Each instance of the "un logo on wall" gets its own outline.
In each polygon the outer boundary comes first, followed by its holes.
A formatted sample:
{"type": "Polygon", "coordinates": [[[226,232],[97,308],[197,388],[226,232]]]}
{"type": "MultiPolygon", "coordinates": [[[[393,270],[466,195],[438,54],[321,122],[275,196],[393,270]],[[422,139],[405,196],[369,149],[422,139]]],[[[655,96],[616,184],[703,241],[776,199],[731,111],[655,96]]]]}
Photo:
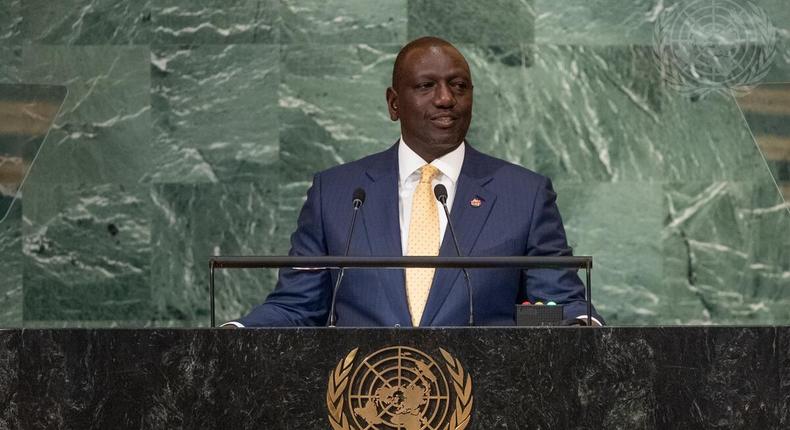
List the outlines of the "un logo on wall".
{"type": "Polygon", "coordinates": [[[437,361],[420,350],[404,346],[394,346],[378,350],[363,358],[359,363],[355,361],[358,349],[354,349],[338,364],[330,375],[326,399],[330,423],[335,430],[385,429],[390,430],[463,430],[469,425],[473,406],[472,381],[458,360],[446,351],[440,348],[442,360],[437,361]]]}
{"type": "Polygon", "coordinates": [[[745,92],[763,79],[770,69],[776,53],[777,32],[764,10],[747,1],[738,3],[730,0],[696,0],[669,8],[659,14],[655,25],[653,49],[665,81],[679,91],[703,96],[711,92],[732,93],[745,92]]]}

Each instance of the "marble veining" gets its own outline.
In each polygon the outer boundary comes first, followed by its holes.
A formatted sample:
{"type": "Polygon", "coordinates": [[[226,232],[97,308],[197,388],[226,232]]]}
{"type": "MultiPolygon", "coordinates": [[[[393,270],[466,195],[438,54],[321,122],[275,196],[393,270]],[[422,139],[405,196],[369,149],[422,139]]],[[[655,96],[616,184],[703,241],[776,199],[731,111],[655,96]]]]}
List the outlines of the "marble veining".
{"type": "MultiPolygon", "coordinates": [[[[156,187],[151,196],[155,213],[152,228],[153,244],[151,264],[153,301],[157,321],[161,323],[172,320],[194,325],[209,325],[209,303],[204,280],[208,278],[208,257],[212,255],[261,255],[272,254],[276,236],[277,190],[274,184],[275,173],[268,173],[255,182],[224,184],[166,184],[156,187]]],[[[259,301],[264,292],[263,285],[273,285],[276,274],[274,270],[218,270],[216,280],[217,319],[224,320],[234,319],[249,308],[250,304],[259,301]]]]}
{"type": "Polygon", "coordinates": [[[20,428],[20,424],[18,420],[19,414],[19,391],[20,387],[19,374],[19,347],[20,337],[18,332],[4,331],[0,333],[0,428],[7,429],[13,429],[20,428]]]}
{"type": "Polygon", "coordinates": [[[20,7],[23,0],[6,0],[2,8],[0,8],[0,45],[7,45],[12,44],[18,41],[21,31],[22,16],[20,12],[20,7]]]}
{"type": "MultiPolygon", "coordinates": [[[[785,117],[739,109],[740,100],[716,96],[695,99],[666,87],[652,54],[652,32],[657,14],[678,4],[674,1],[546,0],[455,1],[452,8],[437,0],[394,0],[372,6],[364,0],[148,0],[129,2],[114,0],[3,0],[0,9],[0,82],[62,84],[70,90],[64,108],[32,169],[13,214],[0,224],[0,255],[5,267],[0,284],[0,327],[186,327],[208,325],[207,256],[217,253],[284,254],[314,172],[387,148],[399,137],[399,126],[388,118],[384,96],[397,50],[409,39],[428,33],[451,39],[467,57],[475,80],[474,117],[467,141],[477,148],[552,177],[572,247],[595,258],[593,285],[596,304],[612,324],[784,324],[790,321],[790,213],[773,180],[782,183],[788,169],[752,137],[776,136],[785,117]]],[[[217,279],[219,318],[233,318],[261,301],[275,284],[273,271],[223,271],[217,279]]],[[[782,0],[755,0],[770,16],[778,37],[776,61],[765,82],[789,81],[790,11],[782,0]]],[[[630,424],[653,418],[623,414],[610,415],[630,424]]],[[[652,395],[646,387],[632,402],[648,405],[652,395]]],[[[0,165],[0,190],[5,190],[3,171],[0,165]]]]}
{"type": "Polygon", "coordinates": [[[193,48],[183,47],[163,47],[151,53],[152,103],[157,154],[156,167],[145,180],[161,183],[191,183],[242,180],[253,180],[260,177],[269,165],[277,161],[279,144],[277,105],[277,91],[279,83],[279,68],[278,47],[270,45],[213,45],[193,48]]]}
{"type": "Polygon", "coordinates": [[[280,0],[204,0],[200,2],[185,0],[161,0],[153,2],[150,8],[152,39],[156,44],[171,44],[198,43],[202,44],[275,43],[279,42],[280,0]]]}
{"type": "Polygon", "coordinates": [[[407,21],[406,10],[408,0],[393,0],[377,3],[373,8],[367,0],[282,0],[280,9],[282,17],[281,44],[307,44],[392,43],[401,44],[406,42],[407,21]]]}
{"type": "MultiPolygon", "coordinates": [[[[22,323],[23,265],[22,244],[22,204],[21,199],[14,202],[4,220],[0,225],[0,259],[3,263],[3,281],[0,285],[0,320],[4,321],[4,326],[20,327],[22,323]]],[[[4,195],[4,199],[11,198],[4,195]]]]}
{"type": "Polygon", "coordinates": [[[103,44],[120,45],[143,44],[149,42],[151,14],[150,9],[150,0],[127,2],[112,0],[67,0],[55,2],[44,0],[25,0],[21,2],[21,24],[24,38],[36,43],[74,45],[92,45],[103,44]]]}
{"type": "Polygon", "coordinates": [[[457,43],[475,43],[481,45],[510,45],[534,42],[535,32],[535,11],[534,0],[491,0],[484,3],[472,0],[462,0],[455,2],[451,8],[446,7],[446,3],[440,0],[408,0],[408,36],[409,40],[422,36],[431,35],[442,37],[457,43]]]}
{"type": "Polygon", "coordinates": [[[0,402],[0,420],[27,428],[108,428],[219,427],[280,429],[327,428],[326,391],[329,373],[352,348],[359,348],[362,355],[390,345],[411,346],[437,358],[439,346],[457,358],[473,380],[474,408],[471,429],[664,428],[784,428],[788,423],[790,340],[787,327],[660,327],[579,329],[570,328],[374,329],[156,330],[17,330],[0,332],[0,402]]]}
{"type": "Polygon", "coordinates": [[[151,139],[149,56],[148,47],[75,46],[65,48],[54,46],[36,45],[23,49],[22,69],[28,83],[67,84],[69,94],[29,177],[28,182],[63,183],[86,183],[99,184],[136,182],[152,168],[149,158],[154,154],[151,139]]]}
{"type": "Polygon", "coordinates": [[[145,190],[140,187],[131,188],[117,185],[103,185],[84,188],[66,185],[52,186],[28,183],[27,196],[23,201],[23,283],[30,286],[24,290],[24,320],[57,321],[71,319],[98,320],[149,319],[151,312],[151,296],[148,273],[151,251],[151,229],[147,214],[151,205],[145,190]]]}

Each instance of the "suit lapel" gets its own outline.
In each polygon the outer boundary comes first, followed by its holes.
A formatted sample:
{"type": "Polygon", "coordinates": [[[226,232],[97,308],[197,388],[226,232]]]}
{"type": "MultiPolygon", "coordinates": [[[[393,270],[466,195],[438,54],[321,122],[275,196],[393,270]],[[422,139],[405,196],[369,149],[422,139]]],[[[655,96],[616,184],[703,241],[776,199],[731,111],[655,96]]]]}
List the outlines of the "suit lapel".
{"type": "MultiPolygon", "coordinates": [[[[451,219],[456,230],[461,251],[464,256],[469,256],[490,213],[496,201],[496,194],[485,189],[484,185],[492,180],[492,172],[488,169],[483,156],[467,144],[462,168],[456,188],[456,192],[451,212],[451,219]],[[481,203],[477,206],[471,205],[475,198],[481,203]]],[[[461,269],[441,269],[436,272],[420,325],[425,326],[430,325],[441,308],[449,293],[459,279],[461,269]]],[[[442,241],[439,255],[451,257],[457,255],[448,225],[442,241]]],[[[464,284],[460,286],[466,288],[464,284]]]]}
{"type": "MultiPolygon", "coordinates": [[[[364,185],[367,197],[361,213],[372,256],[402,256],[399,218],[398,173],[397,143],[376,159],[366,171],[368,183],[364,185]]],[[[397,321],[403,326],[411,325],[406,295],[404,274],[403,270],[382,269],[376,271],[381,281],[381,286],[385,291],[390,303],[391,310],[396,316],[397,321]]]]}

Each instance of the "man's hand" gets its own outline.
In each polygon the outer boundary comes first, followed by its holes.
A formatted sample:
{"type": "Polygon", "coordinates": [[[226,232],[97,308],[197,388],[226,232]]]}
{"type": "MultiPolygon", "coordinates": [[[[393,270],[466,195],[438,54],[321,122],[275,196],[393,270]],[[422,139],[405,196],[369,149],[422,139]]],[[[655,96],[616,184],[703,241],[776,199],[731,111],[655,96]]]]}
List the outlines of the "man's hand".
{"type": "MultiPolygon", "coordinates": [[[[602,324],[594,317],[590,319],[591,325],[593,327],[602,327],[602,324]]],[[[588,320],[586,315],[582,315],[575,318],[583,322],[583,325],[587,325],[588,320]]]]}

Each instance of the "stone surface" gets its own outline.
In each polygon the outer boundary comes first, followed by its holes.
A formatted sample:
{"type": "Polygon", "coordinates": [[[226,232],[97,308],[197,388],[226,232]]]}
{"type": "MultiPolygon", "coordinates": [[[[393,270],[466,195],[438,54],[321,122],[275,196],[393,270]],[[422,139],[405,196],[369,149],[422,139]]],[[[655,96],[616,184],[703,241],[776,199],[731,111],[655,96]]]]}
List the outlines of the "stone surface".
{"type": "Polygon", "coordinates": [[[6,45],[13,44],[19,40],[21,33],[21,27],[22,19],[21,6],[22,0],[5,0],[2,8],[0,8],[0,45],[6,45]]]}
{"type": "Polygon", "coordinates": [[[19,332],[9,331],[4,331],[0,333],[0,428],[9,429],[20,428],[20,424],[18,420],[18,395],[20,387],[19,382],[19,332]]]}
{"type": "MultiPolygon", "coordinates": [[[[206,325],[210,323],[208,285],[208,258],[213,255],[266,255],[274,252],[278,203],[275,171],[261,176],[254,182],[236,182],[229,184],[163,184],[155,187],[152,196],[154,207],[152,235],[151,285],[157,321],[173,320],[190,325],[206,325]]],[[[218,322],[236,318],[261,301],[274,285],[275,271],[249,269],[245,270],[217,270],[215,278],[218,322]]]]}
{"type": "MultiPolygon", "coordinates": [[[[579,254],[593,254],[596,304],[611,324],[741,323],[787,324],[790,250],[787,233],[790,213],[772,182],[790,176],[787,163],[763,159],[751,135],[785,133],[781,119],[741,112],[734,99],[716,96],[693,98],[673,91],[662,79],[653,57],[653,27],[658,11],[678,5],[676,1],[639,0],[634,2],[517,0],[477,1],[397,0],[371,6],[368,1],[224,0],[167,0],[126,2],[114,0],[3,0],[0,9],[0,83],[59,83],[69,87],[69,97],[22,190],[25,200],[12,217],[0,223],[0,249],[10,276],[0,280],[0,325],[34,327],[177,327],[207,324],[207,257],[217,249],[223,253],[284,254],[314,172],[388,148],[399,136],[399,125],[388,120],[384,96],[396,53],[403,42],[427,34],[450,38],[468,58],[475,82],[474,120],[467,139],[474,147],[552,177],[571,242],[579,254]],[[123,240],[116,244],[106,227],[115,223],[123,240]]],[[[234,317],[262,299],[274,284],[273,273],[260,270],[218,273],[218,316],[234,317]]],[[[755,0],[769,15],[779,35],[778,53],[766,81],[787,82],[790,11],[783,0],[755,0]]],[[[656,415],[632,415],[611,415],[634,427],[656,415]]],[[[649,401],[647,390],[633,399],[637,406],[649,401]]]]}
{"type": "Polygon", "coordinates": [[[153,314],[149,270],[151,254],[150,199],[146,188],[109,184],[91,186],[55,185],[28,183],[25,189],[23,237],[24,321],[104,321],[107,325],[114,321],[135,320],[149,320],[153,314]]]}
{"type": "Polygon", "coordinates": [[[282,19],[281,44],[316,44],[361,43],[368,44],[391,43],[402,44],[406,42],[407,20],[407,0],[394,0],[378,3],[374,7],[366,0],[282,0],[280,8],[282,19]]]}
{"type": "Polygon", "coordinates": [[[666,108],[665,127],[657,133],[655,140],[660,145],[658,149],[663,166],[664,179],[668,182],[701,181],[700,182],[743,180],[771,181],[769,172],[750,132],[749,128],[733,98],[715,95],[701,100],[696,100],[673,93],[668,93],[666,108]]]}
{"type": "Polygon", "coordinates": [[[22,55],[22,46],[6,46],[0,45],[0,66],[0,83],[20,83],[20,70],[22,55]]]}
{"type": "Polygon", "coordinates": [[[479,150],[523,165],[528,162],[530,149],[534,147],[533,128],[535,114],[534,103],[534,81],[526,78],[532,69],[533,49],[528,44],[482,46],[467,44],[458,45],[470,65],[475,91],[473,113],[473,120],[468,133],[468,142],[479,150]]]}
{"type": "Polygon", "coordinates": [[[149,160],[155,151],[151,144],[149,52],[147,47],[90,46],[65,47],[36,45],[24,48],[22,68],[26,83],[66,84],[69,92],[63,108],[29,175],[29,182],[58,183],[136,183],[153,168],[149,160]]]}
{"type": "Polygon", "coordinates": [[[653,181],[662,179],[661,163],[657,161],[656,134],[668,125],[660,114],[662,101],[659,79],[651,63],[649,50],[636,47],[613,47],[601,48],[580,46],[546,45],[536,47],[534,65],[524,78],[534,82],[535,93],[529,98],[535,113],[531,123],[535,140],[522,163],[558,181],[572,181],[576,182],[633,180],[642,181],[653,181]]]}
{"type": "Polygon", "coordinates": [[[783,38],[782,36],[777,44],[777,52],[774,58],[773,66],[764,79],[763,82],[785,83],[790,81],[790,29],[782,31],[783,38]]]}
{"type": "Polygon", "coordinates": [[[285,166],[282,180],[305,182],[316,172],[340,163],[352,161],[390,146],[398,139],[399,125],[390,121],[386,106],[385,89],[390,85],[392,64],[398,49],[395,45],[333,45],[329,46],[307,46],[299,50],[283,52],[281,63],[283,77],[280,89],[280,156],[285,166]]]}
{"type": "MultiPolygon", "coordinates": [[[[19,198],[11,207],[5,217],[0,223],[0,259],[3,263],[3,280],[0,284],[0,325],[4,327],[20,327],[22,323],[22,286],[23,261],[22,250],[22,202],[19,198]]],[[[2,200],[9,200],[13,197],[2,194],[2,200]]]]}
{"type": "Polygon", "coordinates": [[[667,212],[666,224],[662,235],[665,275],[663,289],[655,289],[659,295],[670,298],[674,306],[665,310],[664,318],[679,323],[754,323],[765,324],[790,318],[790,291],[787,287],[790,280],[790,242],[786,233],[790,227],[788,209],[772,184],[748,182],[721,182],[707,183],[688,182],[665,185],[664,189],[667,212]]]}
{"type": "MultiPolygon", "coordinates": [[[[660,13],[672,11],[680,7],[692,5],[694,0],[636,0],[625,3],[614,0],[569,0],[558,2],[547,0],[535,0],[535,42],[541,44],[602,45],[634,45],[653,46],[655,25],[660,13]]],[[[756,0],[748,2],[764,11],[775,28],[785,37],[790,27],[790,15],[785,3],[781,0],[756,0]]],[[[725,11],[738,11],[731,5],[740,3],[723,1],[713,2],[696,1],[697,9],[703,9],[701,14],[693,16],[702,22],[711,15],[706,15],[704,7],[723,6],[725,11]]],[[[719,17],[726,14],[719,12],[719,17]]]]}
{"type": "Polygon", "coordinates": [[[447,363],[438,348],[448,352],[471,378],[472,429],[515,428],[567,429],[581,426],[595,428],[783,428],[788,418],[788,329],[784,327],[650,327],[587,329],[562,328],[462,329],[408,329],[164,330],[34,330],[0,332],[1,353],[0,370],[0,387],[6,381],[27,381],[13,393],[21,428],[135,428],[216,427],[285,429],[329,427],[326,403],[330,373],[355,348],[360,348],[349,368],[356,370],[367,355],[387,347],[404,346],[419,349],[438,364],[433,370],[445,375],[447,363]]]}
{"type": "Polygon", "coordinates": [[[535,96],[531,98],[536,114],[534,121],[534,147],[529,161],[521,162],[559,181],[615,181],[624,180],[655,181],[739,179],[744,174],[759,174],[765,171],[764,164],[734,99],[715,96],[700,100],[693,100],[664,87],[652,63],[652,55],[649,48],[609,47],[605,48],[545,45],[537,48],[534,67],[527,78],[538,82],[535,96]]]}
{"type": "Polygon", "coordinates": [[[674,306],[674,298],[657,293],[655,286],[663,283],[663,249],[661,245],[661,234],[664,222],[662,189],[659,183],[635,182],[618,182],[614,183],[597,183],[593,186],[587,184],[559,183],[555,185],[558,196],[558,205],[562,215],[570,245],[576,255],[592,255],[594,259],[592,274],[593,298],[598,312],[606,318],[608,322],[616,324],[652,324],[665,320],[665,313],[674,306]]]}
{"type": "Polygon", "coordinates": [[[535,0],[535,42],[539,44],[598,45],[650,45],[652,41],[653,23],[657,14],[667,2],[656,0],[640,0],[624,3],[613,0],[574,0],[559,2],[548,0],[535,0]]]}
{"type": "Polygon", "coordinates": [[[534,41],[534,31],[535,11],[532,0],[497,0],[482,2],[471,0],[462,0],[453,3],[452,7],[448,7],[447,3],[441,0],[408,0],[408,40],[423,36],[437,36],[448,40],[453,43],[473,43],[481,45],[501,45],[530,43],[534,41]]]}
{"type": "Polygon", "coordinates": [[[278,47],[274,45],[205,45],[192,48],[181,46],[158,47],[153,50],[151,59],[152,89],[151,99],[156,159],[145,180],[168,183],[186,183],[243,180],[254,180],[262,175],[278,157],[279,139],[277,97],[280,79],[278,47]]]}
{"type": "Polygon", "coordinates": [[[199,2],[188,0],[161,0],[151,4],[152,42],[159,44],[225,44],[248,43],[278,43],[280,18],[279,12],[280,0],[206,0],[199,2]]]}
{"type": "Polygon", "coordinates": [[[23,35],[25,39],[35,43],[65,45],[93,45],[106,44],[119,45],[144,44],[149,42],[151,23],[150,0],[128,2],[115,0],[66,0],[55,2],[44,0],[24,0],[21,7],[23,35]]]}

